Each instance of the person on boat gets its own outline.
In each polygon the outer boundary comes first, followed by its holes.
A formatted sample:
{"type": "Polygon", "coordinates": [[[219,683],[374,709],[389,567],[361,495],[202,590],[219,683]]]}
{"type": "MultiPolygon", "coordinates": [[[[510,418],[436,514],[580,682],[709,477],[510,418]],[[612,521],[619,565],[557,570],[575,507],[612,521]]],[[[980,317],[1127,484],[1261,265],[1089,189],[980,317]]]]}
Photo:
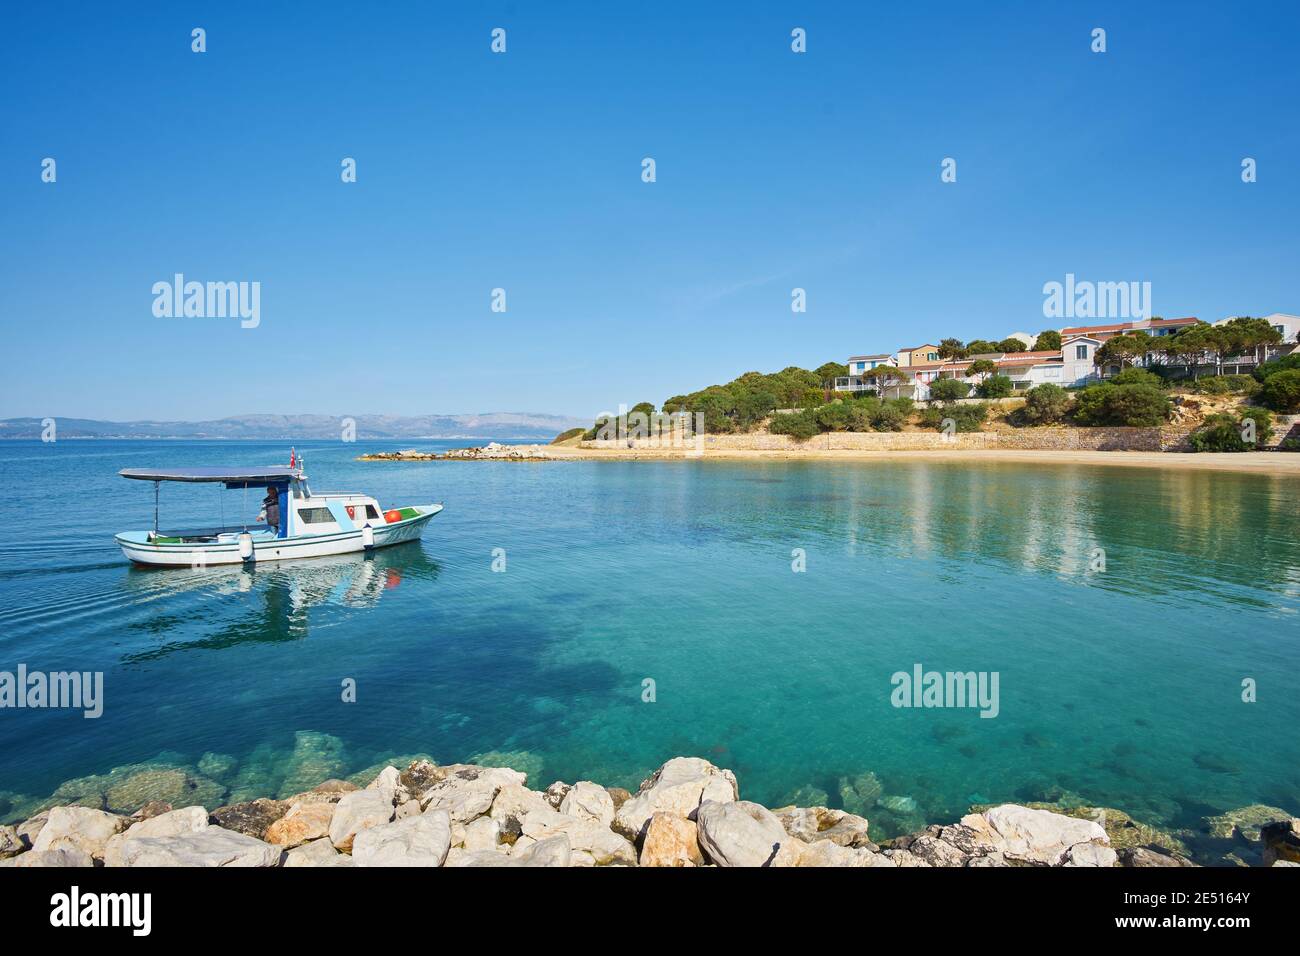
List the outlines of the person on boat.
{"type": "Polygon", "coordinates": [[[268,526],[277,531],[280,522],[279,509],[279,496],[274,486],[267,486],[267,493],[262,503],[265,520],[268,526]]]}

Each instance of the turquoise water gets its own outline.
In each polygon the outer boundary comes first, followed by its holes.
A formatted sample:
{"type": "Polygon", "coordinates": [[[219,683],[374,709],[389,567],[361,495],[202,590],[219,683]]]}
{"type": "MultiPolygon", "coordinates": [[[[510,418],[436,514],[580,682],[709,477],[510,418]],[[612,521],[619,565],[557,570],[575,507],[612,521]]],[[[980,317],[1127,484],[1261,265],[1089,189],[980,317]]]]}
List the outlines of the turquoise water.
{"type": "MultiPolygon", "coordinates": [[[[465,442],[301,444],[315,487],[370,491],[385,505],[445,501],[422,542],[362,557],[243,569],[152,571],[130,567],[111,543],[113,532],[151,526],[152,486],[115,477],[120,467],[281,463],[288,448],[278,443],[60,441],[0,443],[7,532],[0,574],[0,669],[105,671],[105,712],[97,721],[69,711],[0,710],[0,818],[15,818],[68,779],[150,760],[194,766],[205,754],[205,800],[280,793],[314,774],[345,776],[397,754],[425,753],[443,762],[508,752],[536,785],[583,778],[632,787],[670,755],[697,754],[737,771],[744,796],[774,805],[801,791],[838,806],[858,799],[840,783],[874,773],[881,798],[867,810],[879,835],[961,815],[972,802],[1074,795],[1161,826],[1191,826],[1203,815],[1260,801],[1300,812],[1300,618],[1300,558],[1296,479],[1170,470],[904,461],[874,463],[574,462],[361,463],[362,451],[465,442]],[[892,708],[890,675],[919,663],[927,669],[999,672],[1000,714],[987,720],[972,709],[892,708]],[[1241,681],[1258,681],[1258,702],[1242,703],[1241,681]],[[343,679],[357,681],[356,703],[341,701],[343,679]],[[505,548],[506,572],[492,572],[493,548],[505,548]],[[806,572],[791,571],[794,548],[806,551],[806,572]],[[1105,549],[1105,571],[1089,570],[1095,548],[1105,549]],[[655,701],[643,702],[644,679],[654,680],[655,701]]],[[[165,485],[162,524],[236,520],[240,493],[165,485]]]]}

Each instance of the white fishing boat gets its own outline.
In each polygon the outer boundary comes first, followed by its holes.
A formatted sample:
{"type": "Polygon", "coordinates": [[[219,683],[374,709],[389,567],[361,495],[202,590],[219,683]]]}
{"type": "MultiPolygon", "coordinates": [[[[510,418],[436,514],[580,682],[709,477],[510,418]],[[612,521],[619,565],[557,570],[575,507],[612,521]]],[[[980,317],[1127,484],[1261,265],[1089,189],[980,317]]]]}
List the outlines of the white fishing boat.
{"type": "Polygon", "coordinates": [[[374,497],[352,492],[312,492],[301,462],[292,456],[289,467],[241,468],[125,469],[119,472],[124,478],[153,481],[155,493],[154,529],[122,532],[114,537],[127,559],[142,565],[204,567],[213,565],[264,562],[361,552],[419,539],[427,523],[444,508],[438,503],[383,510],[374,497]],[[249,491],[264,492],[260,512],[252,523],[205,529],[159,530],[159,489],[163,482],[220,483],[228,490],[242,490],[245,516],[250,513],[247,498],[249,491]]]}

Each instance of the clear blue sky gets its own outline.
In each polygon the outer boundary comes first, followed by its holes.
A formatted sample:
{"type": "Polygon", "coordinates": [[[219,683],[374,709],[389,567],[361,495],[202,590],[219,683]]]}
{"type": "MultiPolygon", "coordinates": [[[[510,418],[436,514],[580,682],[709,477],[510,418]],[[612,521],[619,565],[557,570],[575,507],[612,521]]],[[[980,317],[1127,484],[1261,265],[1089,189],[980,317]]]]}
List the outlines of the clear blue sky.
{"type": "Polygon", "coordinates": [[[253,412],[352,414],[529,410],[582,415],[726,381],[745,371],[807,366],[952,335],[963,339],[1042,329],[1042,283],[1063,278],[1151,281],[1158,315],[1300,313],[1300,73],[1295,66],[1300,4],[1288,3],[653,3],[267,4],[13,4],[0,33],[5,92],[0,104],[1,311],[6,357],[0,415],[195,419],[253,412]],[[261,282],[261,327],[245,331],[232,319],[155,319],[151,285],[178,272],[197,279],[261,282]],[[790,52],[790,29],[807,28],[808,53],[790,52]],[[358,183],[340,183],[342,157],[358,160],[358,183]],[[489,311],[491,288],[507,289],[508,313],[489,311]],[[942,158],[958,160],[958,183],[940,183],[942,158]],[[492,55],[489,32],[507,29],[508,53],[492,55]],[[1106,28],[1108,53],[1090,52],[1090,30],[1106,28]],[[807,289],[808,312],[790,312],[792,287],[807,289]],[[1241,183],[1240,161],[1257,159],[1259,182],[1241,183]],[[40,182],[40,161],[57,159],[58,183],[40,182]],[[207,29],[207,53],[190,52],[192,27],[207,29]],[[641,182],[642,157],[657,160],[658,182],[641,182]]]}

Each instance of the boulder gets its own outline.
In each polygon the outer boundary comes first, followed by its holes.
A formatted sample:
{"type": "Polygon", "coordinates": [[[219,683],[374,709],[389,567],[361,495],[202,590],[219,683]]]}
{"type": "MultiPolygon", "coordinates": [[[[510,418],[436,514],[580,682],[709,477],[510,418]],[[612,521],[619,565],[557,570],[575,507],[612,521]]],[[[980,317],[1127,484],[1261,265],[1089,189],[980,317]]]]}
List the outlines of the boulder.
{"type": "Polygon", "coordinates": [[[589,781],[579,781],[570,788],[564,797],[559,808],[559,812],[595,823],[607,828],[612,824],[615,812],[614,803],[608,792],[602,787],[589,781]]]}
{"type": "Polygon", "coordinates": [[[699,845],[697,823],[666,812],[656,812],[646,826],[639,859],[640,866],[661,867],[687,867],[703,865],[704,861],[699,845]]]}
{"type": "Polygon", "coordinates": [[[396,792],[400,785],[401,774],[394,766],[387,766],[369,783],[367,789],[384,789],[396,792]]]}
{"type": "Polygon", "coordinates": [[[829,809],[825,807],[797,807],[789,806],[772,811],[780,821],[788,834],[808,843],[826,840],[841,846],[860,847],[871,845],[868,835],[868,819],[840,810],[829,809]]]}
{"type": "Polygon", "coordinates": [[[328,835],[338,850],[347,850],[352,847],[355,836],[362,830],[390,822],[394,815],[393,797],[390,791],[379,789],[366,789],[347,793],[335,804],[328,835]]]}
{"type": "Polygon", "coordinates": [[[1109,841],[1104,829],[1095,821],[1079,819],[1047,811],[1008,804],[992,808],[982,814],[965,816],[961,821],[962,825],[974,831],[976,841],[988,845],[1002,853],[1009,860],[1041,865],[1058,866],[1064,862],[1071,848],[1078,844],[1094,842],[1107,847],[1109,841]]]}
{"type": "Polygon", "coordinates": [[[267,829],[265,835],[266,842],[285,847],[294,847],[329,835],[331,822],[335,812],[335,804],[328,802],[294,803],[283,817],[271,824],[267,829]]]}
{"type": "Polygon", "coordinates": [[[518,853],[508,855],[490,850],[469,851],[465,850],[454,850],[449,852],[446,863],[447,867],[568,867],[572,859],[567,836],[561,834],[533,843],[518,853]]]}
{"type": "Polygon", "coordinates": [[[704,801],[724,803],[738,799],[738,788],[734,774],[728,770],[720,769],[702,758],[679,757],[669,760],[642,784],[637,794],[617,809],[613,828],[631,840],[640,840],[646,825],[655,812],[668,812],[693,820],[697,810],[704,801]]]}
{"type": "Polygon", "coordinates": [[[895,867],[894,862],[880,853],[864,848],[857,848],[838,844],[830,840],[819,840],[806,847],[801,849],[795,865],[801,867],[895,867]]]}
{"type": "Polygon", "coordinates": [[[202,830],[170,836],[146,837],[124,840],[119,844],[116,865],[132,867],[137,866],[160,867],[260,867],[275,866],[280,858],[282,849],[241,833],[210,826],[202,830]]]}
{"type": "Polygon", "coordinates": [[[44,851],[32,850],[15,857],[14,866],[22,868],[93,867],[94,863],[92,857],[80,848],[70,845],[44,851]]]}
{"type": "Polygon", "coordinates": [[[129,821],[125,817],[85,807],[55,807],[50,810],[48,820],[33,843],[33,852],[43,852],[65,848],[77,848],[96,860],[102,858],[109,839],[126,828],[129,821]]]}
{"type": "Polygon", "coordinates": [[[797,859],[800,842],[790,836],[775,815],[761,805],[747,801],[722,802],[706,801],[698,808],[697,818],[699,843],[706,859],[721,867],[750,867],[790,865],[797,859]]]}
{"type": "Polygon", "coordinates": [[[1265,866],[1270,866],[1279,861],[1293,863],[1300,863],[1300,819],[1292,819],[1268,823],[1262,827],[1260,839],[1264,845],[1263,862],[1265,866]]]}
{"type": "Polygon", "coordinates": [[[459,844],[467,851],[491,850],[497,850],[501,845],[500,837],[501,829],[499,822],[491,817],[485,816],[476,819],[463,827],[463,834],[459,844]]]}
{"type": "Polygon", "coordinates": [[[284,855],[282,866],[289,867],[342,866],[351,866],[355,865],[351,857],[338,852],[328,838],[321,838],[288,850],[284,855]]]}
{"type": "Polygon", "coordinates": [[[210,821],[224,829],[240,833],[259,840],[263,839],[270,825],[285,815],[291,805],[286,802],[262,798],[254,800],[220,807],[210,813],[210,821]]]}
{"type": "Polygon", "coordinates": [[[1126,867],[1189,867],[1197,865],[1189,860],[1178,855],[1169,855],[1144,847],[1126,847],[1118,851],[1120,865],[1126,867]]]}
{"type": "Polygon", "coordinates": [[[519,784],[510,784],[500,788],[494,799],[489,812],[490,816],[502,826],[503,830],[509,827],[511,821],[520,821],[529,813],[536,811],[554,810],[550,800],[545,794],[530,790],[519,784]]]}
{"type": "Polygon", "coordinates": [[[418,795],[423,810],[442,809],[447,811],[451,820],[457,822],[467,822],[489,811],[498,792],[504,786],[525,784],[526,774],[506,768],[493,768],[458,764],[438,769],[442,774],[439,779],[418,795]]]}
{"type": "Polygon", "coordinates": [[[356,834],[352,849],[352,859],[357,866],[421,867],[439,867],[445,862],[451,841],[450,818],[445,810],[436,809],[417,816],[368,828],[356,834]]]}
{"type": "Polygon", "coordinates": [[[1091,842],[1075,844],[1069,850],[1062,865],[1066,867],[1115,867],[1118,863],[1118,854],[1110,847],[1091,842]]]}
{"type": "Polygon", "coordinates": [[[635,865],[637,859],[635,847],[626,839],[603,825],[557,812],[547,807],[526,813],[520,820],[522,835],[540,843],[559,834],[566,835],[573,864],[602,866],[616,864],[635,865]]]}
{"type": "Polygon", "coordinates": [[[618,787],[607,787],[606,790],[610,796],[616,811],[624,805],[632,796],[630,792],[624,788],[618,787]]]}
{"type": "Polygon", "coordinates": [[[104,866],[125,866],[123,843],[144,837],[167,837],[202,831],[209,827],[208,813],[204,808],[195,806],[167,812],[136,823],[124,832],[113,837],[109,840],[104,853],[104,866]]]}

